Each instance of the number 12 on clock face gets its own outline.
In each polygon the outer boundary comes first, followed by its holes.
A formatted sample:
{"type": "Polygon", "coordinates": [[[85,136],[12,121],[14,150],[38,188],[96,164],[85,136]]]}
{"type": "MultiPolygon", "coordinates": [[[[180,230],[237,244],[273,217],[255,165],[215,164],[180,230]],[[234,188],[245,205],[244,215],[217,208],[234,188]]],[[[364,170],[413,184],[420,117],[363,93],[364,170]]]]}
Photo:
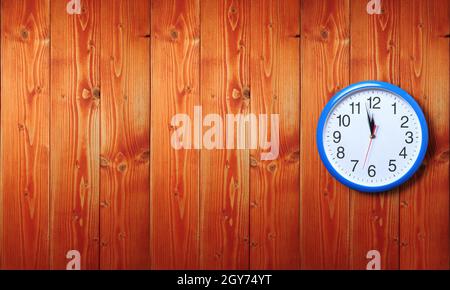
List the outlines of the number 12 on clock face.
{"type": "Polygon", "coordinates": [[[422,110],[412,97],[403,90],[391,84],[373,81],[367,81],[350,86],[338,93],[326,106],[320,118],[317,133],[317,143],[320,156],[327,169],[337,180],[353,189],[366,192],[381,192],[395,188],[410,179],[422,163],[428,146],[428,127],[422,110]]]}

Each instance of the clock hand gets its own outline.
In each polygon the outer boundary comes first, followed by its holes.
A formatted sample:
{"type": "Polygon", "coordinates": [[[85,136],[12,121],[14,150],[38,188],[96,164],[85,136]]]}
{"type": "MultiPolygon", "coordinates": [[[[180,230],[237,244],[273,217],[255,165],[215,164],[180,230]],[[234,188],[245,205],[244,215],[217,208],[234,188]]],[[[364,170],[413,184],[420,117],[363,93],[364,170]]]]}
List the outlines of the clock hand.
{"type": "Polygon", "coordinates": [[[368,123],[370,132],[370,136],[374,135],[373,134],[373,125],[374,125],[372,117],[371,118],[370,113],[366,102],[366,110],[368,123]]]}
{"type": "Polygon", "coordinates": [[[373,114],[374,113],[370,114],[370,113],[366,102],[366,110],[368,119],[368,123],[370,132],[370,138],[373,139],[376,137],[375,132],[376,127],[373,114]]]}
{"type": "Polygon", "coordinates": [[[376,133],[377,125],[375,123],[374,117],[372,113],[372,115],[370,124],[371,132],[371,137],[369,138],[373,139],[376,138],[376,133]]]}
{"type": "Polygon", "coordinates": [[[374,131],[370,138],[370,140],[368,148],[365,156],[365,160],[363,166],[363,170],[365,167],[366,163],[368,159],[369,153],[372,146],[373,141],[375,137],[371,137],[374,136],[375,136],[376,132],[377,132],[378,126],[374,125],[374,131]]]}

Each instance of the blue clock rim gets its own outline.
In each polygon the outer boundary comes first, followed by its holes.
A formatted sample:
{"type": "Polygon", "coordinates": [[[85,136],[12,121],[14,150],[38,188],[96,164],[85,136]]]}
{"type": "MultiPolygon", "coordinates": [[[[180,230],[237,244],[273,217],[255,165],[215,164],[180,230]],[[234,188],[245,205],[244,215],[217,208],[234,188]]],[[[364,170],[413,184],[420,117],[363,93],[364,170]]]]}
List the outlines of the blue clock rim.
{"type": "Polygon", "coordinates": [[[425,157],[427,151],[429,138],[428,132],[428,128],[425,116],[421,108],[411,95],[402,89],[389,83],[378,81],[364,81],[348,86],[337,93],[327,104],[321,114],[318,125],[316,135],[318,151],[321,159],[330,174],[341,183],[355,190],[370,193],[375,193],[388,191],[398,187],[408,181],[416,172],[420,167],[425,157]],[[420,151],[417,159],[409,171],[398,180],[392,183],[386,185],[373,187],[357,184],[345,178],[336,171],[326,156],[323,140],[323,131],[325,124],[330,112],[335,106],[339,102],[350,94],[362,90],[366,90],[368,89],[380,89],[388,91],[398,95],[408,102],[417,114],[422,131],[422,142],[420,151]]]}

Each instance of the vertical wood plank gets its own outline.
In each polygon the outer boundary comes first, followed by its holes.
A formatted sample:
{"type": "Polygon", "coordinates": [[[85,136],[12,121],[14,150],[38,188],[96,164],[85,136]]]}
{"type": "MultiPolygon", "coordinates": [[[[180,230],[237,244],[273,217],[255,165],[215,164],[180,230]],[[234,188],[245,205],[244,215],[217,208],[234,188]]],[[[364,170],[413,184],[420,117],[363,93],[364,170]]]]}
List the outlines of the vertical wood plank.
{"type": "Polygon", "coordinates": [[[1,1],[1,152],[1,186],[0,199],[1,225],[0,254],[1,260],[0,269],[47,269],[49,265],[48,245],[49,219],[49,115],[49,2],[45,0],[1,1]]]}
{"type": "MultiPolygon", "coordinates": [[[[366,8],[368,2],[364,0],[358,0],[350,2],[351,10],[351,83],[367,80],[379,80],[399,85],[399,36],[400,2],[395,0],[388,0],[382,1],[383,14],[379,15],[369,15],[366,8]]],[[[368,261],[366,257],[369,250],[378,250],[381,255],[381,269],[397,269],[399,265],[399,200],[398,189],[389,192],[378,194],[367,194],[351,191],[350,211],[350,243],[351,247],[350,260],[350,267],[354,269],[366,269],[368,261]]]]}
{"type": "Polygon", "coordinates": [[[324,167],[317,152],[316,137],[316,130],[319,117],[327,102],[340,90],[349,84],[349,54],[350,50],[349,0],[340,0],[314,1],[303,1],[302,10],[302,111],[301,120],[303,120],[301,128],[301,211],[301,269],[347,269],[349,265],[348,255],[349,251],[349,190],[333,178],[324,167]]]}
{"type": "Polygon", "coordinates": [[[99,142],[100,137],[99,126],[99,76],[100,24],[99,20],[100,0],[82,0],[82,11],[81,15],[69,15],[66,11],[66,1],[52,0],[51,7],[51,110],[51,269],[65,269],[67,261],[66,257],[67,251],[74,250],[81,252],[81,269],[96,269],[99,265],[99,142]]]}
{"type": "Polygon", "coordinates": [[[404,186],[401,191],[400,202],[400,231],[401,235],[400,254],[400,269],[449,269],[449,101],[450,97],[449,92],[449,33],[450,35],[449,0],[418,0],[410,1],[402,0],[401,5],[401,84],[420,104],[427,118],[430,136],[428,152],[424,165],[412,181],[404,186]]]}
{"type": "Polygon", "coordinates": [[[101,172],[100,198],[101,244],[101,269],[150,269],[150,188],[149,179],[150,137],[150,2],[138,0],[101,0],[101,156],[100,160],[101,172]]]}
{"type": "MultiPolygon", "coordinates": [[[[205,269],[245,269],[249,267],[249,151],[233,149],[227,150],[211,150],[203,149],[201,153],[200,185],[201,189],[200,200],[200,268],[205,269]]],[[[218,114],[225,122],[227,114],[243,114],[249,112],[249,22],[250,1],[242,0],[225,1],[221,0],[201,0],[201,101],[204,115],[209,114],[218,114]]]]}
{"type": "MultiPolygon", "coordinates": [[[[251,112],[257,116],[257,121],[260,114],[267,114],[269,119],[272,114],[279,114],[279,136],[270,135],[269,141],[279,137],[279,155],[275,160],[261,161],[261,153],[270,151],[258,149],[251,151],[250,192],[251,212],[250,221],[251,239],[251,269],[298,269],[300,264],[299,219],[300,198],[299,189],[300,125],[300,2],[296,0],[281,1],[271,0],[256,0],[251,2],[251,112]]],[[[256,125],[252,130],[258,130],[256,125]]],[[[257,136],[262,139],[266,136],[257,136]]]]}
{"type": "MultiPolygon", "coordinates": [[[[194,106],[199,104],[199,68],[200,30],[199,17],[200,9],[198,0],[154,0],[152,4],[152,98],[151,193],[151,247],[152,269],[198,269],[199,253],[198,225],[199,221],[199,190],[198,186],[199,170],[199,150],[190,149],[175,150],[171,145],[172,136],[178,128],[172,123],[172,118],[177,114],[184,114],[194,121],[194,106]]],[[[192,133],[194,128],[192,123],[185,125],[190,127],[192,133]]]]}

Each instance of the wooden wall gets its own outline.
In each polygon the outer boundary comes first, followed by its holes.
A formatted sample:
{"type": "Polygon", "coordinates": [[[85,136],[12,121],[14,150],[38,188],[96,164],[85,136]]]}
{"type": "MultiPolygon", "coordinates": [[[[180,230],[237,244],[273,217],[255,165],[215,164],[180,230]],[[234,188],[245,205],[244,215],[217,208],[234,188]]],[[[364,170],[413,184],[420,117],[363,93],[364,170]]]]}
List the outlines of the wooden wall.
{"type": "Polygon", "coordinates": [[[446,0],[382,0],[382,15],[368,15],[366,0],[83,0],[80,16],[66,13],[67,0],[1,0],[0,249],[0,269],[66,269],[66,252],[74,250],[81,252],[82,269],[366,269],[368,250],[380,250],[383,269],[449,269],[449,200],[450,2],[446,0]],[[327,101],[339,90],[352,83],[369,79],[386,81],[403,87],[420,103],[428,120],[431,139],[426,161],[412,180],[392,192],[370,195],[353,191],[341,185],[329,175],[320,161],[316,148],[315,131],[319,115],[327,101]],[[194,119],[194,106],[202,106],[203,114],[280,114],[280,157],[274,161],[260,161],[260,150],[173,150],[170,144],[172,116],[183,112],[194,119]]]}

